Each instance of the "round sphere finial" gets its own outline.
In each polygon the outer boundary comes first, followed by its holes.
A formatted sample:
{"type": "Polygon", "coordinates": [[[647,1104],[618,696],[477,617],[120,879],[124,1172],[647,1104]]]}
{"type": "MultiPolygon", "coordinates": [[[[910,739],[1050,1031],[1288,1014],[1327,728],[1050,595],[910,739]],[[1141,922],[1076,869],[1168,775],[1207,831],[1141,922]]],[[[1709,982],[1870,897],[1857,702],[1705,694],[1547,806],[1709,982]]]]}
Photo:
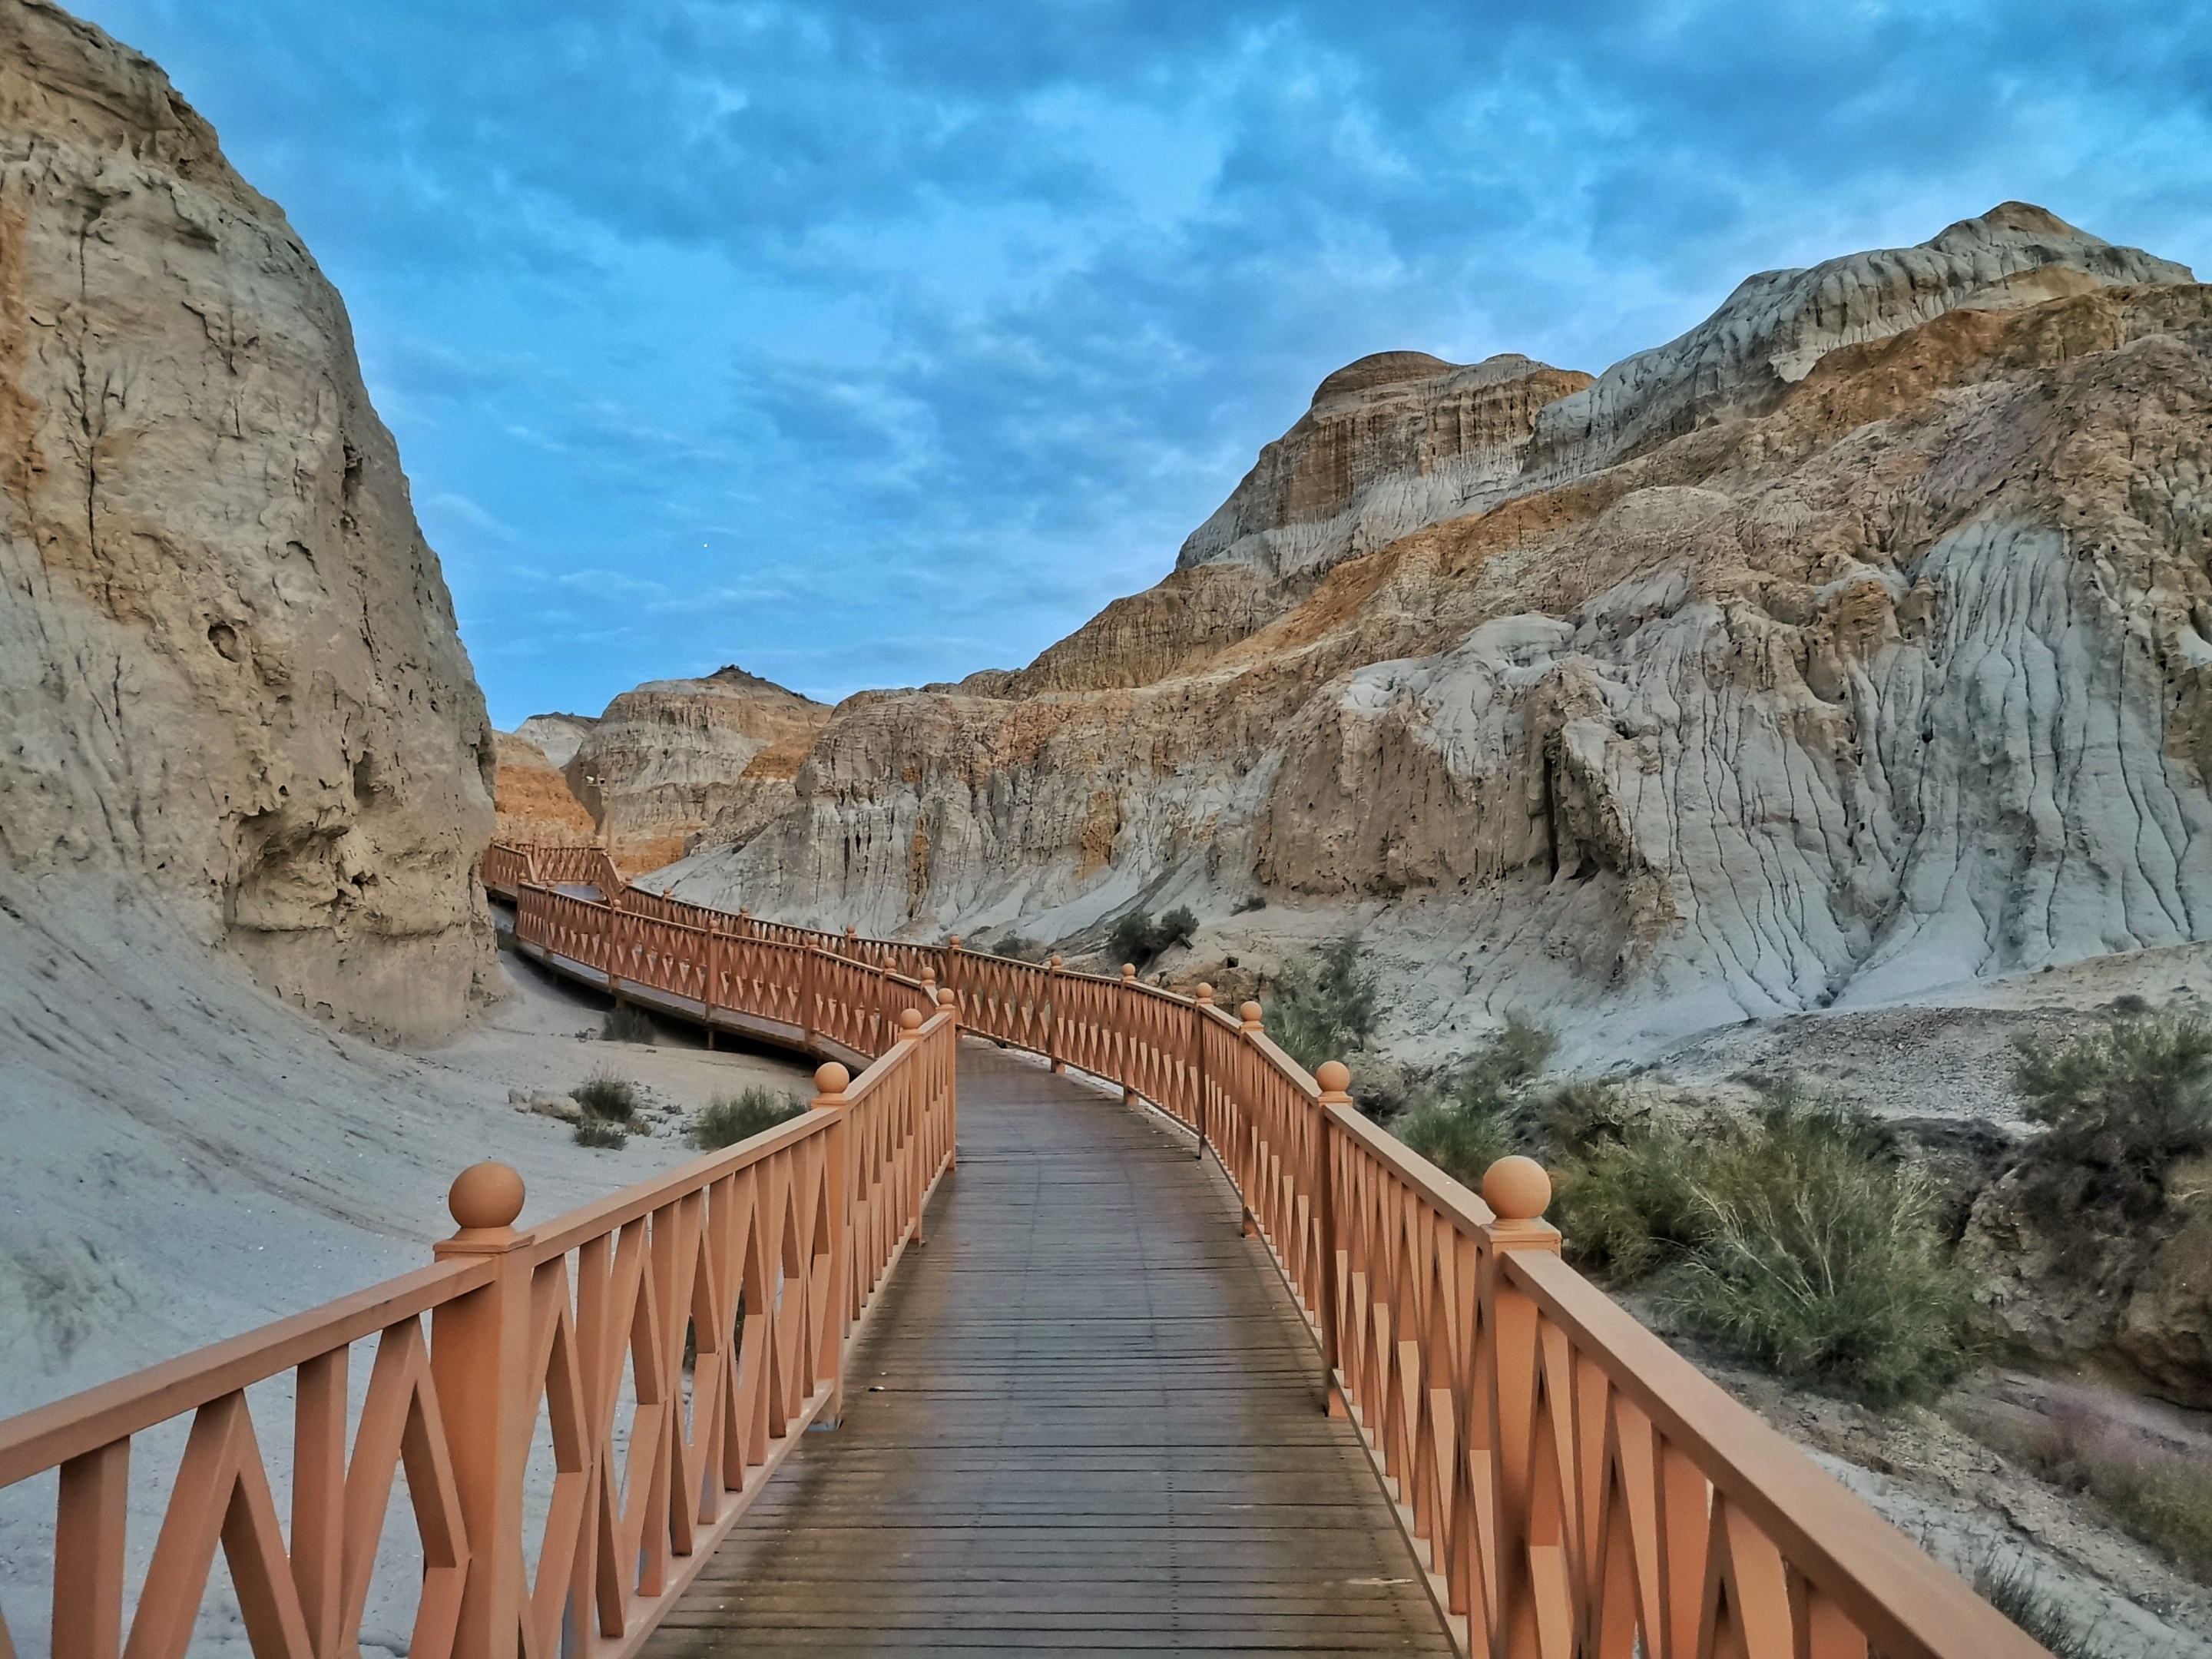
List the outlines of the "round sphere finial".
{"type": "Polygon", "coordinates": [[[1201,982],[1195,989],[1194,1000],[1201,1004],[1211,1004],[1213,1000],[1213,988],[1210,983],[1201,982]]]}
{"type": "Polygon", "coordinates": [[[962,946],[961,935],[950,935],[948,940],[948,948],[953,951],[958,951],[962,946]]]}
{"type": "Polygon", "coordinates": [[[828,1062],[818,1067],[815,1074],[817,1091],[825,1096],[842,1095],[850,1081],[850,1075],[845,1066],[834,1062],[828,1062]]]}
{"type": "Polygon", "coordinates": [[[1132,981],[1135,978],[1136,970],[1133,964],[1125,963],[1121,968],[1121,976],[1125,981],[1132,981]]]}
{"type": "Polygon", "coordinates": [[[1061,969],[1063,958],[1059,955],[1055,954],[1051,957],[1049,965],[1054,970],[1061,969]]]}
{"type": "Polygon", "coordinates": [[[1526,1156],[1514,1155],[1501,1158],[1492,1164],[1482,1180],[1482,1197],[1501,1220],[1524,1221],[1540,1218],[1553,1194],[1550,1177],[1540,1164],[1526,1156]]]}
{"type": "Polygon", "coordinates": [[[1315,1074],[1316,1081],[1324,1091],[1332,1094],[1342,1094],[1348,1091],[1351,1077],[1348,1068],[1340,1061],[1331,1060],[1323,1063],[1315,1074]]]}
{"type": "Polygon", "coordinates": [[[956,1006],[957,997],[955,991],[951,988],[946,987],[939,988],[937,994],[938,1001],[940,1006],[950,1007],[956,1006]]]}
{"type": "Polygon", "coordinates": [[[449,1191],[448,1209],[456,1224],[464,1231],[495,1231],[510,1226],[521,1212],[525,1199],[525,1185],[519,1173],[506,1164],[487,1160],[468,1167],[457,1176],[449,1191]]]}
{"type": "Polygon", "coordinates": [[[910,1007],[902,1011],[899,1017],[899,1023],[902,1030],[908,1031],[917,1030],[924,1022],[924,1017],[920,1010],[910,1007]]]}
{"type": "Polygon", "coordinates": [[[1263,1019],[1263,1008],[1257,1001],[1248,1001],[1241,1006],[1239,1012],[1240,1018],[1246,1024],[1255,1026],[1261,1024],[1263,1019]]]}

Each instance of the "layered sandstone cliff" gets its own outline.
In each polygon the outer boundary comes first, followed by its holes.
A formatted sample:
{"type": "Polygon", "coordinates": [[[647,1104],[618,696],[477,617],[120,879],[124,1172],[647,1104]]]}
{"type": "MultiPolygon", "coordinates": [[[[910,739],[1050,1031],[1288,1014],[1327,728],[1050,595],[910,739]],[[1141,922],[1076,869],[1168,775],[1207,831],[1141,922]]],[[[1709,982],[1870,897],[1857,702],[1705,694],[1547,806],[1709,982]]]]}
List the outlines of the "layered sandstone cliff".
{"type": "Polygon", "coordinates": [[[365,395],[343,306],[282,213],[231,170],[210,130],[149,61],[40,0],[0,0],[0,882],[51,916],[70,892],[150,896],[205,944],[228,943],[273,989],[349,1027],[386,1036],[433,1037],[454,1027],[493,962],[490,927],[471,872],[492,827],[493,740],[435,557],[417,529],[393,441],[365,395]]]}
{"type": "Polygon", "coordinates": [[[731,665],[704,678],[649,682],[612,700],[563,764],[570,787],[618,863],[629,871],[648,870],[670,863],[699,844],[737,847],[795,805],[793,781],[812,743],[830,718],[829,708],[731,665]]]}
{"type": "Polygon", "coordinates": [[[1133,903],[1192,905],[1210,945],[1258,951],[1356,926],[1392,979],[1401,1048],[1449,1053],[1508,1008],[1541,1006],[1582,1053],[1631,1051],[1663,1035],[1774,1012],[1909,995],[1932,985],[2212,932],[2210,724],[2212,295],[2179,265],[2110,245],[2015,203],[1927,242],[1751,278],[1705,325],[1589,380],[1514,357],[1462,368],[1395,352],[1341,370],[1189,544],[1165,583],[1109,610],[1025,670],[842,705],[796,780],[797,805],[736,852],[703,853],[670,873],[679,892],[801,920],[921,933],[1004,926],[1065,939],[1133,903]]]}
{"type": "Polygon", "coordinates": [[[597,843],[597,828],[592,817],[576,799],[565,776],[540,747],[519,733],[496,733],[497,773],[495,797],[496,838],[505,842],[544,845],[590,846],[597,843]]]}

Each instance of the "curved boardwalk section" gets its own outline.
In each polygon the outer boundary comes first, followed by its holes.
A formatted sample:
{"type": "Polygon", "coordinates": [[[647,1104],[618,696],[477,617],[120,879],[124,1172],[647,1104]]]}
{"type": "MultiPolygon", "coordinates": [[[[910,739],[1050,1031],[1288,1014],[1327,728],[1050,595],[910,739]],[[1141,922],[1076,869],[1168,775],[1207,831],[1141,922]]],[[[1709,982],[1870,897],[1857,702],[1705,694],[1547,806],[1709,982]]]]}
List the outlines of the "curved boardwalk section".
{"type": "Polygon", "coordinates": [[[1276,1653],[1452,1652],[1353,1429],[1323,1414],[1319,1356],[1258,1243],[1238,1237],[1237,1203],[1212,1164],[1152,1116],[971,1040],[960,1050],[960,1160],[930,1206],[927,1247],[908,1254],[847,1369],[845,1418],[835,1433],[812,1433],[643,1650],[651,1659],[703,1659],[713,1655],[1110,1651],[1276,1653]]]}

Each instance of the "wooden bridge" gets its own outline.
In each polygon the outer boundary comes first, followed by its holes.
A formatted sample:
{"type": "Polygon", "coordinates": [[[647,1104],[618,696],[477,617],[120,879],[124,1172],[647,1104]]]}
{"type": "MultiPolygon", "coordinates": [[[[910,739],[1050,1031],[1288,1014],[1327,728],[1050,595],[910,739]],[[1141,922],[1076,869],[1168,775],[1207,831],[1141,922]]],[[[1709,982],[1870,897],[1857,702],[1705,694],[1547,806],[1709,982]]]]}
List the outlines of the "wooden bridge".
{"type": "Polygon", "coordinates": [[[732,917],[630,889],[597,850],[492,848],[482,874],[515,908],[516,946],[555,970],[669,1014],[823,1056],[811,1112],[586,1208],[520,1231],[520,1179],[497,1164],[462,1171],[450,1200],[458,1230],[420,1272],[0,1424],[0,1486],[57,1475],[50,1565],[52,1651],[68,1659],[173,1659],[191,1648],[218,1546],[259,1659],[346,1659],[358,1652],[399,1471],[414,1522],[408,1652],[470,1659],[1047,1650],[1473,1653],[1544,1659],[2027,1659],[2045,1651],[1561,1261],[1541,1169],[1508,1158],[1473,1194],[1359,1116],[1336,1064],[1310,1078],[1242,1015],[1134,981],[732,917]],[[162,1521],[143,1573],[128,1567],[133,1439],[185,1430],[181,1461],[154,1476],[162,1521]],[[264,1453],[246,1390],[289,1381],[289,1456],[264,1453]],[[353,1344],[374,1342],[367,1382],[349,1374],[353,1344]]]}

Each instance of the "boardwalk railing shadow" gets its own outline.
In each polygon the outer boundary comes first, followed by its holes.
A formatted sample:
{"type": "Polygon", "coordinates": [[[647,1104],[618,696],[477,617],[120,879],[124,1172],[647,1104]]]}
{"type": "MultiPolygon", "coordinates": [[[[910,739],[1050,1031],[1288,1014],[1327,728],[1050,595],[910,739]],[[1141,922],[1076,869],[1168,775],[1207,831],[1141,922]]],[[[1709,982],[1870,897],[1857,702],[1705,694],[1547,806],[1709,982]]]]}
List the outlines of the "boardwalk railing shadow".
{"type": "Polygon", "coordinates": [[[396,1470],[404,1468],[423,1563],[410,1654],[488,1659],[634,1653],[811,1424],[836,1419],[844,1357],[956,1151],[957,1041],[969,1031],[1101,1079],[1170,1117],[1214,1152],[1323,1355],[1331,1411],[1352,1417],[1458,1646],[1511,1658],[2027,1659],[2045,1650],[1559,1260],[1543,1170],[1518,1158],[1494,1166],[1478,1196],[1357,1113],[1339,1064],[1310,1077],[1266,1037],[1252,1004],[1237,1013],[1141,983],[981,955],[765,923],[633,889],[599,848],[492,847],[481,866],[487,888],[516,904],[515,945],[552,969],[660,1012],[824,1056],[813,1112],[569,1215],[520,1232],[521,1182],[502,1165],[477,1164],[454,1183],[455,1232],[422,1272],[0,1424],[0,1487],[58,1470],[51,1625],[56,1656],[167,1659],[186,1649],[220,1544],[256,1655],[332,1659],[354,1651],[396,1470]],[[135,1601],[125,1570],[132,1437],[187,1415],[191,1428],[135,1601]],[[295,1379],[289,1530],[281,1525],[245,1389],[286,1372],[295,1379]],[[551,1493],[542,1524],[524,1524],[532,1437],[551,1449],[551,1493]],[[374,1336],[376,1358],[357,1406],[346,1376],[349,1346],[374,1336]]]}

